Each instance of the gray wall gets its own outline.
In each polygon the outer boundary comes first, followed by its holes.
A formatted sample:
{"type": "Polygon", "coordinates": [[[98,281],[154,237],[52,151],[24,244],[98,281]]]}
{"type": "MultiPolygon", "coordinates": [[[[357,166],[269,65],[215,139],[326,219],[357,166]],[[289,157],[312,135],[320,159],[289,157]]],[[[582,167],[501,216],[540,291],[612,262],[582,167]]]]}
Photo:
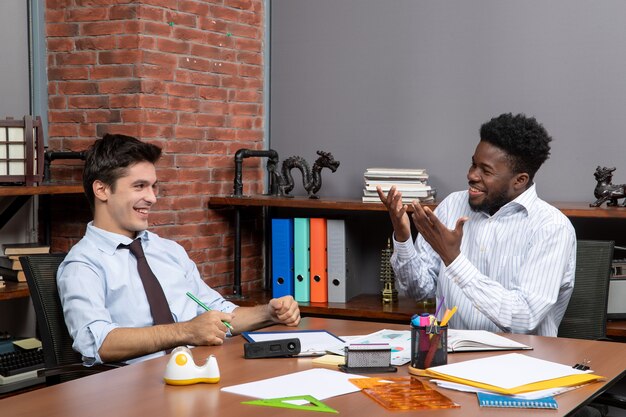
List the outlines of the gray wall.
{"type": "Polygon", "coordinates": [[[13,117],[18,119],[30,113],[29,70],[28,20],[27,13],[28,2],[23,0],[1,0],[0,5],[0,51],[2,55],[0,62],[0,98],[0,118],[13,117]]]}
{"type": "MultiPolygon", "coordinates": [[[[330,150],[342,165],[334,175],[324,170],[321,196],[361,198],[363,172],[367,167],[380,166],[426,168],[431,176],[430,183],[438,189],[440,198],[466,186],[466,174],[482,123],[503,112],[526,113],[541,121],[554,138],[552,156],[536,176],[539,194],[549,201],[593,201],[594,175],[596,165],[616,166],[615,183],[626,183],[626,1],[559,0],[555,1],[451,0],[447,2],[415,0],[271,0],[271,52],[270,145],[282,159],[299,154],[312,163],[317,149],[330,150]]],[[[300,183],[293,194],[305,195],[300,183]]]]}

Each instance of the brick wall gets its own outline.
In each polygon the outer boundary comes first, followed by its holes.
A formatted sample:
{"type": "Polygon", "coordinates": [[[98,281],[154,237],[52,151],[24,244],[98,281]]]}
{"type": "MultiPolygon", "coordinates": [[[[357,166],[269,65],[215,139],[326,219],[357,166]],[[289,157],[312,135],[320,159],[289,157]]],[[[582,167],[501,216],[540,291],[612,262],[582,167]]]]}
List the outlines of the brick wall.
{"type": "MultiPolygon", "coordinates": [[[[263,149],[263,13],[263,0],[46,0],[46,25],[48,54],[49,148],[53,150],[83,150],[96,138],[108,132],[128,134],[161,146],[165,154],[158,166],[160,197],[151,217],[151,230],[184,246],[208,283],[227,294],[232,286],[232,228],[229,223],[231,212],[208,210],[208,195],[232,193],[234,170],[234,153],[241,148],[263,149]]],[[[53,198],[52,251],[66,251],[80,239],[91,216],[83,195],[53,198]]],[[[256,232],[260,219],[244,223],[242,272],[245,291],[262,284],[261,238],[256,232]]],[[[260,161],[250,159],[245,162],[245,193],[263,193],[263,174],[260,161]]],[[[53,164],[52,179],[80,181],[80,162],[57,161],[53,164]]]]}

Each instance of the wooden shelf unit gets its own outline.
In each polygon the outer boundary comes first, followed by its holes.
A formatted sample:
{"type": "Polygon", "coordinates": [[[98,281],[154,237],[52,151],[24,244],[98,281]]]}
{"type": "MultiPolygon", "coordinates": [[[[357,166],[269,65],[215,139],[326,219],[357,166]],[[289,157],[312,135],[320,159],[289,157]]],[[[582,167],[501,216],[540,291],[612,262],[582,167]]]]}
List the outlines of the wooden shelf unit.
{"type": "MultiPolygon", "coordinates": [[[[79,194],[83,193],[83,188],[82,184],[73,184],[48,183],[36,186],[22,186],[16,185],[0,186],[0,198],[9,197],[16,197],[15,205],[12,209],[10,204],[5,212],[0,213],[0,216],[7,221],[19,208],[27,199],[35,195],[42,196],[74,194],[79,194]]],[[[0,289],[0,301],[18,298],[29,297],[28,285],[24,282],[16,283],[12,282],[5,282],[5,286],[0,289]]]]}
{"type": "MultiPolygon", "coordinates": [[[[388,305],[382,304],[378,294],[361,294],[344,303],[300,303],[302,315],[345,318],[355,318],[403,323],[407,323],[413,314],[423,312],[430,312],[434,307],[410,300],[401,298],[398,303],[388,305]]],[[[379,203],[367,203],[354,199],[330,199],[326,198],[312,199],[305,197],[296,197],[290,198],[261,195],[259,196],[211,196],[208,203],[210,208],[231,208],[238,210],[245,207],[297,209],[316,211],[342,212],[386,212],[385,207],[379,203]]],[[[626,207],[590,207],[589,203],[565,202],[551,202],[568,217],[572,219],[626,219],[626,207]]],[[[253,305],[267,302],[272,297],[265,291],[259,291],[234,300],[239,305],[253,305]]],[[[626,320],[614,320],[607,323],[607,337],[626,338],[626,320]]],[[[426,204],[433,209],[437,204],[426,204]]]]}

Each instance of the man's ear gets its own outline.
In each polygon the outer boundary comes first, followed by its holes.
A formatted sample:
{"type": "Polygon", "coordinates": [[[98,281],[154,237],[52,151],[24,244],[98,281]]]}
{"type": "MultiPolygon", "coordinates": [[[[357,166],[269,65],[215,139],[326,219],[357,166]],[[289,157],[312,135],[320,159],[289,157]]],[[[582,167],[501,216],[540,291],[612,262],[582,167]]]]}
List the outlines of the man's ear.
{"type": "Polygon", "coordinates": [[[106,184],[103,182],[99,180],[95,180],[92,184],[92,188],[94,195],[96,199],[102,202],[106,202],[108,199],[110,187],[106,184]]]}
{"type": "Polygon", "coordinates": [[[522,172],[523,173],[516,174],[514,178],[513,186],[515,190],[523,190],[527,188],[529,183],[530,178],[528,173],[522,172]]]}

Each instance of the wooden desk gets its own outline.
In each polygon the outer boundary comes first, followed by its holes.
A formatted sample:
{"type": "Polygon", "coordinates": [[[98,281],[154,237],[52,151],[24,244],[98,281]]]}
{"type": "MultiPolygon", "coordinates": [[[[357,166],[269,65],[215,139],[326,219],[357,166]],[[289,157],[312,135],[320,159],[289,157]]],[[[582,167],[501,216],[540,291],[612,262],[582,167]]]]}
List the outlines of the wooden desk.
{"type": "MultiPolygon", "coordinates": [[[[310,369],[312,365],[310,358],[288,358],[243,360],[243,339],[238,336],[228,340],[221,346],[195,348],[193,352],[196,362],[202,363],[210,353],[217,357],[221,373],[221,381],[217,384],[202,384],[178,387],[165,385],[162,378],[168,357],[163,357],[1,400],[0,405],[3,415],[67,417],[88,415],[94,417],[129,416],[225,416],[229,417],[246,416],[294,416],[297,412],[286,409],[245,405],[240,403],[251,398],[219,391],[223,387],[310,369]]],[[[558,396],[559,410],[547,412],[553,417],[566,415],[610,386],[626,369],[626,344],[520,335],[514,335],[510,338],[534,346],[534,350],[523,353],[560,363],[573,364],[589,358],[596,373],[607,377],[606,381],[592,384],[558,396]]],[[[474,394],[445,390],[440,390],[462,406],[458,409],[442,410],[426,413],[422,411],[402,412],[402,416],[421,416],[435,414],[439,417],[484,415],[529,416],[539,414],[538,410],[504,409],[479,409],[474,394]]],[[[300,329],[327,329],[338,335],[366,334],[383,328],[406,329],[403,325],[318,318],[304,318],[300,329]]],[[[377,417],[392,414],[360,392],[323,400],[327,405],[337,410],[342,415],[377,417]]],[[[482,357],[487,353],[457,353],[449,355],[450,363],[482,357]]],[[[403,365],[395,376],[407,376],[407,367],[403,365]]],[[[273,327],[279,329],[286,329],[282,325],[273,327]]]]}

